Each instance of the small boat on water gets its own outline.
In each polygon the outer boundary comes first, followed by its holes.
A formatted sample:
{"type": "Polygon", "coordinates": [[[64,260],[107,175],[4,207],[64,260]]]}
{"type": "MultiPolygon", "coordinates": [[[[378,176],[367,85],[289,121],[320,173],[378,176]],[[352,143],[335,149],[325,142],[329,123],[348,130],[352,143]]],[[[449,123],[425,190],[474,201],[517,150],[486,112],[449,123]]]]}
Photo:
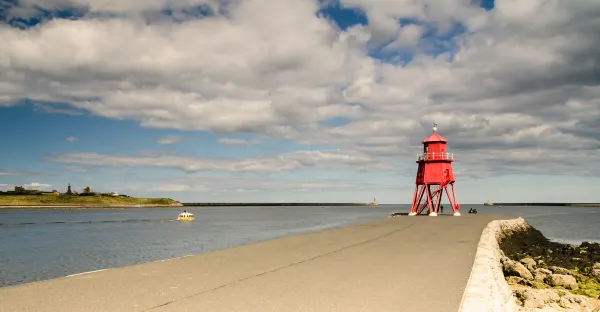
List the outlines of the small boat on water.
{"type": "Polygon", "coordinates": [[[492,203],[489,199],[488,201],[484,203],[484,206],[493,206],[494,205],[493,202],[492,203]]]}
{"type": "Polygon", "coordinates": [[[180,221],[191,221],[195,219],[195,218],[194,214],[190,213],[186,211],[179,213],[177,220],[180,221]]]}

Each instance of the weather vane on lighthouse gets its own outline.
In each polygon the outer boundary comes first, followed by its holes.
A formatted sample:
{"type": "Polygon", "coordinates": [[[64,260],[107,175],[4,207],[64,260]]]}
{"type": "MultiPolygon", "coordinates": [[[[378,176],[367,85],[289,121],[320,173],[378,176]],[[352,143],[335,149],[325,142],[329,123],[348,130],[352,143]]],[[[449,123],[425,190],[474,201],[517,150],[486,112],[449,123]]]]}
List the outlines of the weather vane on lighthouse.
{"type": "Polygon", "coordinates": [[[434,132],[437,131],[437,124],[434,119],[433,126],[433,130],[434,132]]]}

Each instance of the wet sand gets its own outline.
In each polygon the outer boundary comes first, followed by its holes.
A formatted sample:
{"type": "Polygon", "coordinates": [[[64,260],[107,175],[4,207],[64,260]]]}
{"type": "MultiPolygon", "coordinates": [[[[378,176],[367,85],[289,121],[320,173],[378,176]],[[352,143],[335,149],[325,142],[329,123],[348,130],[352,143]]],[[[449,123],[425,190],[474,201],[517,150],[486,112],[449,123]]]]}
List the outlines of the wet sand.
{"type": "Polygon", "coordinates": [[[512,217],[493,215],[464,215],[460,217],[441,215],[437,217],[422,216],[393,218],[336,229],[266,241],[192,256],[78,275],[29,284],[0,288],[1,311],[380,311],[457,311],[472,268],[475,253],[482,230],[492,220],[512,217]]]}

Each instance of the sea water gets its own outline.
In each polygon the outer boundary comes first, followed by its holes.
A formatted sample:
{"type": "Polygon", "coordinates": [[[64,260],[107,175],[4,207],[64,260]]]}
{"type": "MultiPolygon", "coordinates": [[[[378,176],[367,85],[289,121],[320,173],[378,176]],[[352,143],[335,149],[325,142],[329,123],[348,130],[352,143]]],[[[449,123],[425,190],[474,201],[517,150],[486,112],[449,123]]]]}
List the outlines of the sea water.
{"type": "MultiPolygon", "coordinates": [[[[8,286],[96,270],[130,265],[202,253],[249,243],[343,226],[385,218],[393,212],[408,212],[409,205],[381,205],[376,207],[356,206],[309,207],[185,207],[195,215],[197,220],[190,222],[173,221],[180,210],[172,208],[67,210],[0,210],[0,286],[8,286]]],[[[578,244],[582,241],[600,241],[600,208],[558,207],[488,207],[464,204],[461,209],[465,212],[474,207],[481,213],[490,213],[524,217],[531,224],[543,232],[549,238],[559,241],[578,244]]],[[[446,206],[445,214],[451,210],[446,206]]]]}

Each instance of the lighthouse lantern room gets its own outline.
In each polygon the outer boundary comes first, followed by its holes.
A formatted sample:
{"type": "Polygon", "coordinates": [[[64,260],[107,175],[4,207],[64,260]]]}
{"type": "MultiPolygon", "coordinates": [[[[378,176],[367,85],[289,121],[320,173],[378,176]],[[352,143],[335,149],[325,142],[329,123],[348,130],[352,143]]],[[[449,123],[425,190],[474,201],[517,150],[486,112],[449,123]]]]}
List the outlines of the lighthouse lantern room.
{"type": "Polygon", "coordinates": [[[452,163],[454,159],[453,153],[448,153],[446,147],[448,141],[437,133],[437,126],[434,122],[433,134],[422,141],[423,147],[423,152],[417,155],[418,169],[416,179],[416,184],[411,209],[409,216],[414,216],[422,213],[427,208],[429,216],[437,216],[440,210],[441,200],[445,191],[454,215],[455,216],[460,216],[460,206],[457,202],[454,187],[455,179],[452,168],[452,163]],[[449,191],[450,186],[451,194],[449,191]]]}

